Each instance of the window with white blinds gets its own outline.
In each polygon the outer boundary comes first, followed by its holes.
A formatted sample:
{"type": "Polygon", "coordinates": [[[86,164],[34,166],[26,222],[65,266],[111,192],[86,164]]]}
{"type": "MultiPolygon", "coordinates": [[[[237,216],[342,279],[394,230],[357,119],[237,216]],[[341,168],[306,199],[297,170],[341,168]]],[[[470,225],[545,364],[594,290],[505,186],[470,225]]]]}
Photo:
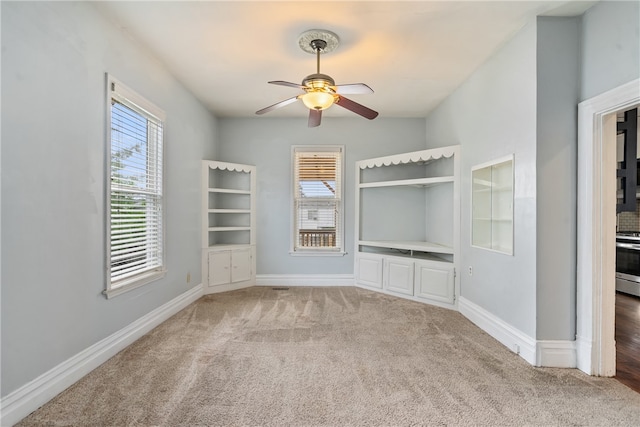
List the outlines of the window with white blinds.
{"type": "Polygon", "coordinates": [[[108,81],[109,101],[109,135],[108,139],[110,150],[109,166],[108,229],[108,271],[106,296],[113,296],[164,276],[163,240],[163,194],[162,161],[164,112],[153,105],[121,83],[110,77],[108,81]]]}
{"type": "Polygon", "coordinates": [[[343,147],[335,146],[293,146],[293,153],[293,253],[343,253],[343,226],[342,171],[343,147]]]}

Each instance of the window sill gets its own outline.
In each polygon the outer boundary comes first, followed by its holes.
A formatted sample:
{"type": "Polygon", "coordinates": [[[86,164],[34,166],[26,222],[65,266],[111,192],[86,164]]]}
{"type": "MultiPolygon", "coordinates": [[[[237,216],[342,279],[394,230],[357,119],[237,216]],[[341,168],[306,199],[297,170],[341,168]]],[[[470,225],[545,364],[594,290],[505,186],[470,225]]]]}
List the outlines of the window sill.
{"type": "Polygon", "coordinates": [[[117,296],[160,279],[164,277],[166,273],[166,269],[143,273],[143,274],[118,282],[109,289],[102,291],[108,300],[117,296]]]}
{"type": "Polygon", "coordinates": [[[348,252],[338,251],[323,251],[305,250],[300,251],[291,251],[288,253],[292,256],[345,256],[348,252]]]}

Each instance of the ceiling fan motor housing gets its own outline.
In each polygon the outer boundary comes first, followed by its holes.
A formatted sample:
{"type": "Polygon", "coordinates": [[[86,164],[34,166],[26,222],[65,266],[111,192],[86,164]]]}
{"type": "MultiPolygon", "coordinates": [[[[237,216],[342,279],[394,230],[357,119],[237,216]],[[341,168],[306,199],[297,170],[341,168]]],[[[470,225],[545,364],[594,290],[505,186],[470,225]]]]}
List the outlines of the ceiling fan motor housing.
{"type": "Polygon", "coordinates": [[[320,89],[322,90],[327,89],[333,91],[332,87],[335,86],[335,82],[333,78],[325,74],[316,73],[308,76],[303,80],[302,85],[311,90],[315,90],[320,89]]]}

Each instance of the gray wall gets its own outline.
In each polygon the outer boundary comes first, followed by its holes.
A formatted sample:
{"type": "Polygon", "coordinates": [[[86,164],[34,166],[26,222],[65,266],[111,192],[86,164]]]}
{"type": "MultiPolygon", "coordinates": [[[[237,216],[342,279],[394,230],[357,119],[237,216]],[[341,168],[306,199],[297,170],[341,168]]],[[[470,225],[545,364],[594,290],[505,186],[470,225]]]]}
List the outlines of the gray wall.
{"type": "Polygon", "coordinates": [[[462,144],[462,181],[469,184],[470,166],[515,152],[516,169],[514,257],[470,248],[470,185],[462,185],[462,295],[530,336],[542,339],[567,339],[573,327],[571,272],[575,264],[571,246],[571,225],[562,234],[562,248],[548,251],[564,261],[552,264],[552,257],[538,259],[556,228],[573,220],[570,210],[576,194],[564,197],[574,185],[571,131],[576,118],[565,108],[578,80],[582,101],[640,76],[639,2],[598,2],[580,19],[581,70],[562,92],[554,95],[556,71],[566,78],[571,75],[572,59],[552,66],[558,48],[570,53],[575,46],[575,23],[539,22],[550,34],[540,34],[533,23],[522,30],[426,119],[426,130],[422,119],[386,119],[382,116],[374,121],[327,117],[320,129],[307,129],[305,119],[226,119],[217,121],[145,50],[105,20],[89,3],[2,2],[1,30],[2,50],[2,268],[1,273],[2,397],[200,282],[199,216],[200,158],[212,158],[257,165],[259,182],[258,274],[351,274],[353,270],[353,166],[354,160],[451,144],[462,144]],[[105,72],[109,72],[167,111],[165,163],[168,274],[165,279],[107,301],[100,293],[104,286],[105,72]],[[290,145],[323,143],[346,145],[345,206],[347,256],[334,258],[289,257],[290,145]],[[559,200],[563,211],[561,222],[550,223],[544,214],[559,200]],[[559,195],[547,195],[554,181],[561,182],[559,195]],[[552,137],[554,128],[563,134],[558,148],[552,137]],[[564,33],[568,38],[550,49],[564,33]],[[538,268],[549,263],[549,275],[538,268]],[[467,266],[474,266],[473,277],[466,273],[467,266]],[[552,272],[559,272],[559,279],[549,278],[552,272]],[[186,274],[191,273],[191,284],[186,284],[186,274]],[[554,118],[556,113],[564,118],[558,123],[554,118]]]}
{"type": "Polygon", "coordinates": [[[531,337],[535,337],[536,323],[536,54],[537,33],[535,22],[526,27],[485,63],[457,90],[438,107],[426,120],[427,140],[429,146],[441,145],[443,140],[462,144],[461,181],[461,296],[480,306],[531,337]],[[514,226],[514,255],[511,256],[470,247],[471,166],[515,153],[514,226]],[[468,266],[473,267],[473,275],[468,274],[468,266]]]}
{"type": "Polygon", "coordinates": [[[580,89],[579,77],[580,69],[580,18],[558,18],[542,17],[537,19],[537,77],[536,170],[537,204],[536,218],[537,240],[536,244],[537,320],[536,338],[547,340],[573,340],[575,336],[576,262],[576,206],[577,184],[577,106],[580,89]]]}
{"type": "Polygon", "coordinates": [[[583,16],[582,20],[581,55],[582,61],[581,86],[581,100],[588,99],[640,77],[640,1],[601,1],[591,8],[583,16]]]}
{"type": "Polygon", "coordinates": [[[381,116],[372,121],[358,117],[350,118],[324,117],[321,127],[308,129],[306,118],[284,119],[271,118],[219,119],[219,160],[257,165],[257,274],[353,274],[354,264],[354,163],[358,160],[404,152],[425,149],[424,119],[386,119],[381,116]],[[345,246],[348,253],[345,257],[293,256],[289,255],[291,230],[290,200],[291,196],[291,145],[345,145],[344,195],[345,199],[345,246]]]}
{"type": "Polygon", "coordinates": [[[427,139],[429,145],[438,144],[432,140],[458,139],[462,145],[462,187],[461,191],[462,223],[461,230],[462,260],[461,295],[532,337],[541,340],[571,340],[575,339],[576,193],[577,160],[576,139],[577,118],[576,111],[578,102],[640,77],[640,2],[600,2],[579,18],[540,18],[525,28],[482,66],[451,96],[427,117],[427,139]],[[470,166],[511,153],[515,153],[515,240],[513,258],[469,247],[470,166]],[[466,273],[467,266],[473,266],[473,277],[466,273]]]}
{"type": "Polygon", "coordinates": [[[2,374],[1,392],[4,396],[62,362],[200,283],[200,159],[215,156],[216,120],[151,56],[98,14],[90,3],[24,2],[2,2],[1,30],[2,48],[2,288],[1,292],[2,374]],[[109,72],[166,111],[167,117],[165,139],[166,259],[168,271],[164,279],[109,300],[101,295],[105,281],[105,72],[109,72]],[[186,284],[186,274],[191,272],[191,284],[186,284]]]}

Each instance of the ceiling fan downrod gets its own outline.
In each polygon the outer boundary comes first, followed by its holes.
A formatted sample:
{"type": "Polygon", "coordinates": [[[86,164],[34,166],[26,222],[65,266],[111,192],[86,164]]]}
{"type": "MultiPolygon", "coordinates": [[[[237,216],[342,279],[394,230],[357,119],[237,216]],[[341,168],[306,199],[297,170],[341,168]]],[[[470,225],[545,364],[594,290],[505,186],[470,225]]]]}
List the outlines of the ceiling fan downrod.
{"type": "Polygon", "coordinates": [[[327,44],[327,42],[323,40],[319,39],[315,39],[310,42],[310,45],[315,52],[316,52],[317,62],[317,74],[320,74],[320,55],[322,51],[326,48],[327,44]]]}
{"type": "Polygon", "coordinates": [[[334,91],[330,88],[335,85],[335,81],[330,76],[320,73],[320,56],[327,46],[327,41],[320,39],[314,39],[308,44],[316,54],[317,72],[308,76],[303,80],[302,85],[308,88],[306,92],[316,92],[320,91],[334,94],[334,91]]]}

